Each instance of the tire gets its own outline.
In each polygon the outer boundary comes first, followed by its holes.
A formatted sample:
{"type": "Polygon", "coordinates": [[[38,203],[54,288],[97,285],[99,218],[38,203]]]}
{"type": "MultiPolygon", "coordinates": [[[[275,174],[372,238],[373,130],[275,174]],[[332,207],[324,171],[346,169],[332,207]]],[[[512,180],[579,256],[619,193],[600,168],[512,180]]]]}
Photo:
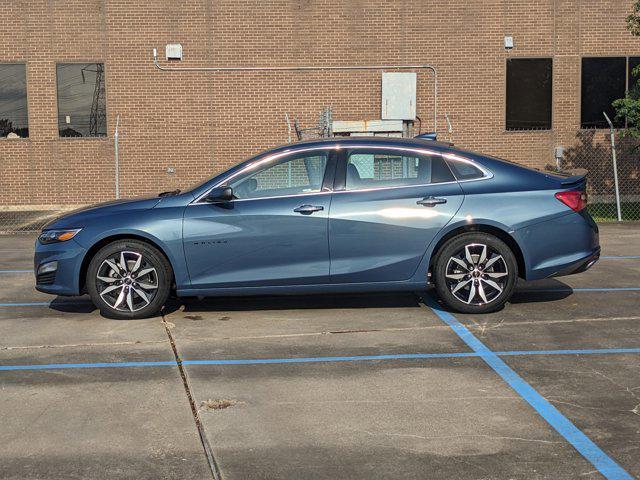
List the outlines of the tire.
{"type": "Polygon", "coordinates": [[[135,240],[118,240],[107,245],[98,251],[91,260],[87,269],[86,286],[91,299],[103,316],[118,319],[139,319],[157,315],[166,302],[170,292],[172,279],[172,269],[166,258],[155,248],[143,242],[135,240]]]}
{"type": "Polygon", "coordinates": [[[434,280],[437,292],[441,300],[453,310],[464,313],[489,313],[499,309],[511,298],[518,276],[517,262],[512,250],[502,241],[491,234],[473,232],[458,235],[447,241],[439,251],[434,268],[434,280]]]}

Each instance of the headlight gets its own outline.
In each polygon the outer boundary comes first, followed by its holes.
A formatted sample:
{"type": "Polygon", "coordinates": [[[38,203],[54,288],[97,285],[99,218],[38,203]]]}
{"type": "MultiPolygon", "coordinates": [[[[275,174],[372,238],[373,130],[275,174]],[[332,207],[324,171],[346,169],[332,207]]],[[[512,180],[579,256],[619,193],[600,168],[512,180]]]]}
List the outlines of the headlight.
{"type": "Polygon", "coordinates": [[[76,236],[82,229],[66,229],[64,230],[47,230],[42,232],[38,238],[39,242],[42,244],[49,244],[53,243],[62,242],[69,240],[76,236]]]}

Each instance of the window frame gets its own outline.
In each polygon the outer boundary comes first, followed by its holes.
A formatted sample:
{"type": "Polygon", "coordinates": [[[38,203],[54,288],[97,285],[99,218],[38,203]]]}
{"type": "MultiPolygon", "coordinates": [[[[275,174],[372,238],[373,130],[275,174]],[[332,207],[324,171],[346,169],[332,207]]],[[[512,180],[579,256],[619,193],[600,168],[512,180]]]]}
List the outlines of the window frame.
{"type": "Polygon", "coordinates": [[[19,141],[29,141],[31,138],[30,123],[31,125],[31,114],[29,106],[29,71],[28,66],[26,61],[0,61],[0,65],[24,65],[25,71],[25,83],[26,105],[27,129],[29,132],[26,137],[11,138],[5,137],[0,137],[0,141],[8,141],[12,142],[19,141]]]}
{"type": "Polygon", "coordinates": [[[56,60],[54,64],[55,69],[56,114],[57,140],[70,141],[87,140],[104,141],[109,140],[109,117],[107,76],[107,61],[101,59],[97,60],[72,60],[68,61],[64,60],[56,60]],[[60,136],[60,129],[59,119],[60,111],[60,105],[58,91],[59,84],[58,69],[58,65],[71,65],[102,64],[104,69],[104,74],[103,78],[104,88],[105,120],[105,135],[87,136],[60,136]]]}
{"type": "Polygon", "coordinates": [[[512,133],[544,133],[553,131],[555,122],[554,109],[554,98],[555,58],[554,56],[542,55],[538,56],[510,56],[505,58],[504,69],[504,89],[503,93],[504,103],[504,125],[503,132],[511,134],[512,133]],[[507,129],[507,124],[508,104],[507,100],[508,64],[510,60],[544,60],[542,59],[551,60],[551,90],[550,103],[551,109],[550,128],[534,128],[512,129],[507,129]]]}
{"type": "Polygon", "coordinates": [[[336,170],[334,184],[333,193],[355,193],[397,189],[416,188],[420,188],[459,183],[463,183],[487,180],[493,178],[493,173],[475,161],[451,152],[432,150],[425,148],[400,147],[393,145],[383,145],[364,144],[360,145],[343,145],[341,151],[336,170]],[[348,158],[348,153],[352,150],[360,150],[363,149],[373,149],[411,153],[424,156],[441,156],[445,164],[450,171],[454,180],[450,181],[433,183],[392,186],[384,186],[355,190],[346,190],[346,173],[348,158]],[[467,180],[458,180],[448,164],[449,161],[468,163],[477,168],[483,173],[483,177],[467,180]]]}

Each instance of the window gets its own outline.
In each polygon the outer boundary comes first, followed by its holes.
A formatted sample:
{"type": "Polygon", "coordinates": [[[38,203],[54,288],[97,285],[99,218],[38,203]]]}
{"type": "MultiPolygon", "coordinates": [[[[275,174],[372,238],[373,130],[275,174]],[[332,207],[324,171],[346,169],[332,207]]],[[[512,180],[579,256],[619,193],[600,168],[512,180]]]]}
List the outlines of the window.
{"type": "Polygon", "coordinates": [[[507,59],[506,112],[506,130],[530,130],[551,129],[552,123],[552,59],[548,58],[523,59],[518,58],[507,59]]]}
{"type": "Polygon", "coordinates": [[[0,138],[15,138],[20,137],[24,138],[28,137],[28,120],[27,103],[26,80],[26,68],[24,64],[0,64],[0,138]]]}
{"type": "Polygon", "coordinates": [[[106,111],[104,73],[104,63],[88,63],[83,64],[57,64],[58,121],[59,135],[63,137],[97,137],[106,135],[106,111]]]}
{"type": "Polygon", "coordinates": [[[459,161],[452,160],[448,160],[447,162],[454,174],[457,180],[462,181],[469,180],[473,180],[481,178],[485,176],[483,172],[478,168],[470,163],[459,161]]]}
{"type": "Polygon", "coordinates": [[[274,165],[270,165],[256,172],[250,174],[230,184],[236,197],[240,199],[295,195],[309,193],[320,192],[327,162],[327,154],[323,152],[311,152],[292,156],[274,165]]]}
{"type": "Polygon", "coordinates": [[[358,190],[374,188],[394,187],[446,182],[455,180],[451,172],[440,155],[420,155],[389,150],[351,150],[348,156],[346,175],[346,190],[358,190]]]}
{"type": "Polygon", "coordinates": [[[624,97],[626,89],[627,68],[625,57],[603,57],[599,58],[582,58],[581,96],[581,128],[607,128],[608,124],[603,115],[605,111],[616,127],[624,127],[624,122],[614,121],[615,112],[612,106],[614,100],[624,97]]]}

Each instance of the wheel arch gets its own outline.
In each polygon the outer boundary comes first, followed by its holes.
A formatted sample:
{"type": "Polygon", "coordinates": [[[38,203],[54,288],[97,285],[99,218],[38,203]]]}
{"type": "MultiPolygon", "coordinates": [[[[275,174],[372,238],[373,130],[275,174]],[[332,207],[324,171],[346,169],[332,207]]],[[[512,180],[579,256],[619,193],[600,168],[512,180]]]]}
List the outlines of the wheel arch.
{"type": "Polygon", "coordinates": [[[443,235],[439,239],[431,251],[428,269],[430,275],[440,250],[448,240],[458,235],[473,232],[480,232],[490,234],[502,240],[512,251],[516,258],[518,269],[518,276],[524,280],[526,277],[526,262],[522,249],[514,237],[506,230],[497,226],[483,223],[473,223],[475,224],[459,225],[454,227],[449,230],[443,235]]]}
{"type": "Polygon", "coordinates": [[[135,240],[143,242],[157,249],[165,258],[171,267],[172,283],[175,283],[175,267],[169,256],[159,243],[147,237],[133,233],[119,233],[117,234],[109,235],[96,241],[87,251],[82,261],[79,273],[78,283],[80,293],[86,292],[86,274],[91,260],[100,249],[109,244],[115,241],[122,240],[135,240]]]}

